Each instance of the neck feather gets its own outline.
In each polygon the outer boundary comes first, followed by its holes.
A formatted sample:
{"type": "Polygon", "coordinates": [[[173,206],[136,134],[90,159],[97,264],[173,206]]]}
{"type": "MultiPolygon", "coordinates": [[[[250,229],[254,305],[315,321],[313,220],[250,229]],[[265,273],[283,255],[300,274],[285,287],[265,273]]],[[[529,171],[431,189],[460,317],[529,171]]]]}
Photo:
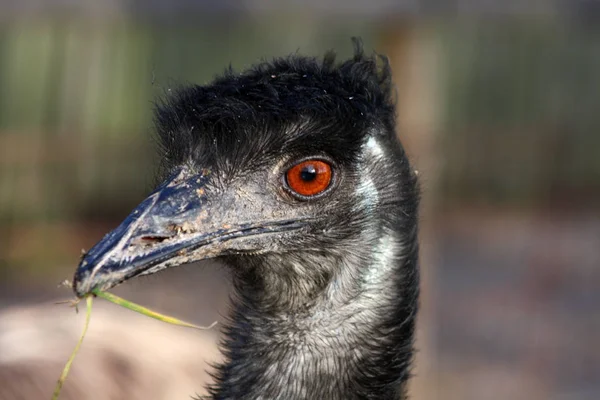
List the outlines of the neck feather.
{"type": "Polygon", "coordinates": [[[417,306],[418,288],[417,251],[414,238],[403,239],[393,231],[382,232],[363,248],[323,254],[284,255],[261,260],[261,267],[252,268],[234,276],[234,284],[237,290],[231,321],[225,332],[224,352],[228,362],[217,367],[217,384],[210,390],[215,399],[354,399],[404,399],[405,382],[409,379],[413,348],[413,335],[417,306]],[[275,271],[275,265],[297,274],[282,274],[275,271]]]}

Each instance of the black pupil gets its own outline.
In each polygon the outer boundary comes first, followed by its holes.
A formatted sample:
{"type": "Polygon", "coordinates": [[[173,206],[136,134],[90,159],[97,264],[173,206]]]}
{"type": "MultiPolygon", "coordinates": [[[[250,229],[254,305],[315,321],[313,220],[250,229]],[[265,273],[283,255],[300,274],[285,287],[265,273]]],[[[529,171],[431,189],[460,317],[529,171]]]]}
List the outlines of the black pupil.
{"type": "Polygon", "coordinates": [[[300,173],[300,176],[303,181],[308,182],[312,181],[317,177],[317,173],[316,168],[312,165],[307,165],[302,168],[302,169],[300,173]]]}

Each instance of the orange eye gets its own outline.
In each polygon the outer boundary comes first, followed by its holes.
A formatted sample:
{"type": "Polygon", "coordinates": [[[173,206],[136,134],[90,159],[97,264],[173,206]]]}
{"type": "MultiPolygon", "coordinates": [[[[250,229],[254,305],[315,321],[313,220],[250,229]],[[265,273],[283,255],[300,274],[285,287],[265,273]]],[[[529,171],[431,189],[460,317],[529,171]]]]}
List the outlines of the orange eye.
{"type": "Polygon", "coordinates": [[[329,164],[320,160],[308,160],[299,163],[290,168],[286,173],[286,180],[287,184],[292,191],[302,196],[314,196],[323,192],[329,187],[332,179],[332,170],[329,164]]]}

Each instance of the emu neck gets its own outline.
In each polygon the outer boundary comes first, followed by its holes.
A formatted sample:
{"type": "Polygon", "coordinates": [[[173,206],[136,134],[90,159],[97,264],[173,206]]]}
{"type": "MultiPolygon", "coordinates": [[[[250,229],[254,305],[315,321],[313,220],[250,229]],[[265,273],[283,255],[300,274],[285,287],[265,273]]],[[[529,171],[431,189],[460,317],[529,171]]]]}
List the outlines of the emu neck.
{"type": "Polygon", "coordinates": [[[234,285],[239,290],[223,350],[230,362],[218,368],[218,385],[212,391],[216,399],[353,399],[365,398],[402,399],[412,357],[412,341],[418,291],[415,260],[405,255],[399,238],[390,233],[380,237],[370,246],[363,246],[363,250],[348,250],[345,255],[307,253],[296,256],[288,255],[263,260],[261,264],[234,277],[234,285]]]}

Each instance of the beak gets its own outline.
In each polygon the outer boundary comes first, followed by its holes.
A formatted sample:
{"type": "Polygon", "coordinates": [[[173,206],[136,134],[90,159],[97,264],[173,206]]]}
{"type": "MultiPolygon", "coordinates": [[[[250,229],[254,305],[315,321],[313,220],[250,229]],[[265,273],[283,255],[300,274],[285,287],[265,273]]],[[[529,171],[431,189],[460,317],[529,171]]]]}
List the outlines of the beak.
{"type": "Polygon", "coordinates": [[[166,181],[154,192],[137,206],[125,220],[84,255],[75,273],[73,288],[79,298],[95,290],[106,290],[136,276],[150,274],[166,268],[204,259],[251,250],[256,251],[257,241],[250,241],[255,248],[245,250],[238,240],[276,232],[281,233],[299,229],[305,224],[301,221],[285,219],[267,220],[261,213],[263,208],[256,204],[261,198],[243,200],[231,193],[221,192],[208,195],[208,187],[212,188],[210,172],[205,170],[201,175],[188,176],[182,171],[166,181]]]}

